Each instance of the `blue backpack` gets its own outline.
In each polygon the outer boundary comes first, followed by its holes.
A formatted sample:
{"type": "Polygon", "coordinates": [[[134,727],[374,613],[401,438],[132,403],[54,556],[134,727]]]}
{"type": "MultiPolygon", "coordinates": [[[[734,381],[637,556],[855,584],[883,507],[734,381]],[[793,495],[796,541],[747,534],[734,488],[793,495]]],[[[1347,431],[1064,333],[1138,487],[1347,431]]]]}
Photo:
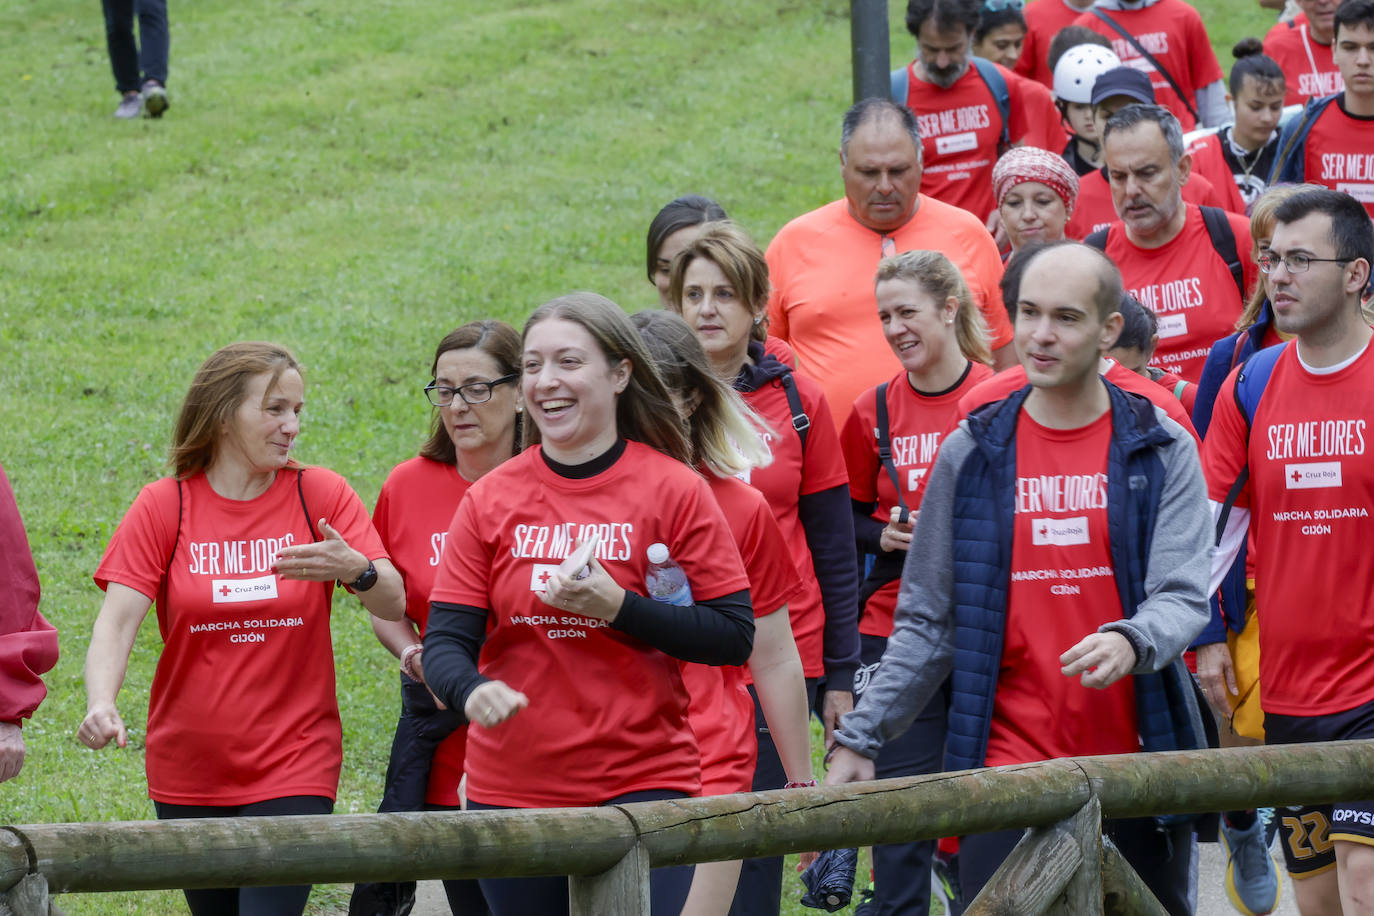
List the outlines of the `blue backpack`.
{"type": "MultiPolygon", "coordinates": [[[[1238,375],[1234,390],[1235,401],[1246,423],[1247,453],[1250,433],[1256,411],[1275,364],[1290,342],[1279,344],[1258,350],[1246,359],[1238,375]]],[[[1249,478],[1248,460],[1227,493],[1219,515],[1216,530],[1216,543],[1220,543],[1230,511],[1249,478]]]]}
{"type": "MultiPolygon", "coordinates": [[[[970,60],[994,98],[1001,118],[1001,126],[997,152],[999,156],[1011,147],[1009,126],[1010,122],[1010,94],[1006,79],[992,62],[973,55],[970,60]]],[[[901,67],[890,72],[890,93],[892,100],[897,104],[905,107],[909,90],[908,67],[901,67]]]]}
{"type": "Polygon", "coordinates": [[[1339,94],[1308,100],[1300,116],[1290,121],[1282,130],[1278,143],[1278,152],[1269,179],[1269,184],[1286,183],[1301,183],[1305,181],[1305,144],[1313,124],[1329,105],[1343,94],[1339,94]]]}

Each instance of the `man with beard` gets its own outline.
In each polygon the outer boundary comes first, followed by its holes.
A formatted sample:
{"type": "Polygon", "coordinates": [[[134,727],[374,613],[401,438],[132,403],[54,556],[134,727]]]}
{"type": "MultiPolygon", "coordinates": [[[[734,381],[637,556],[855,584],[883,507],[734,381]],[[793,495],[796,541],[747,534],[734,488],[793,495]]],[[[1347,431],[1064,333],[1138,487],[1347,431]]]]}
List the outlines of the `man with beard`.
{"type": "Polygon", "coordinates": [[[1159,343],[1154,356],[1157,366],[1196,383],[1212,343],[1231,332],[1244,304],[1241,289],[1252,289],[1258,271],[1249,256],[1252,244],[1247,218],[1225,211],[1184,202],[1182,190],[1192,171],[1192,159],[1185,152],[1179,120],[1159,105],[1130,104],[1106,120],[1103,131],[1105,156],[1113,206],[1119,219],[1086,240],[1104,251],[1120,268],[1126,288],[1158,317],[1159,343]]]}
{"type": "MultiPolygon", "coordinates": [[[[995,64],[972,57],[971,42],[980,17],[981,0],[909,0],[905,21],[918,46],[915,60],[894,75],[894,89],[905,83],[905,98],[893,98],[915,113],[922,141],[923,164],[922,193],[970,212],[985,221],[996,208],[991,179],[992,167],[1005,147],[1023,142],[1032,129],[1031,111],[1042,112],[1029,80],[995,64]]],[[[1063,139],[1059,139],[1052,152],[1062,147],[1063,139]]],[[[1051,101],[1049,117],[1056,117],[1051,101]]]]}

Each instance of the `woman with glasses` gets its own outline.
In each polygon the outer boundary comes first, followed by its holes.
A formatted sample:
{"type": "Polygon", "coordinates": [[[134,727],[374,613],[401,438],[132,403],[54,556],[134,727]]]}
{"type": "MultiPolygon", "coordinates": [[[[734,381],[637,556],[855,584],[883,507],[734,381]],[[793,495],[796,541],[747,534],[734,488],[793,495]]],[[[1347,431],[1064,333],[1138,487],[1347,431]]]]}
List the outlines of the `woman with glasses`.
{"type": "MultiPolygon", "coordinates": [[[[152,683],[146,733],[148,790],[160,819],[270,815],[328,814],[332,811],[342,760],[341,726],[336,697],[330,615],[335,583],[345,583],[373,616],[397,620],[405,609],[402,582],[357,495],[342,477],[322,467],[302,467],[289,457],[299,429],[305,389],[299,365],[287,349],[273,344],[249,342],[229,345],[209,356],[191,383],[173,433],[170,457],[173,473],[144,487],[111,538],[94,578],[106,593],[91,635],[85,670],[89,709],[77,736],[87,747],[127,746],[130,735],[116,704],[137,633],[155,600],[162,645],[152,683]]],[[[184,890],[192,914],[300,914],[306,907],[310,885],[184,890]]]]}
{"type": "MultiPolygon", "coordinates": [[[[417,456],[399,464],[382,484],[373,523],[406,582],[406,616],[398,621],[373,621],[377,638],[399,660],[402,710],[394,737],[380,812],[454,809],[460,807],[459,785],[463,772],[467,728],[459,712],[439,705],[425,685],[422,641],[429,614],[429,595],[453,513],[471,484],[517,453],[522,409],[518,384],[521,347],[519,332],[501,321],[487,320],[468,323],[449,333],[438,345],[431,369],[433,380],[423,391],[434,408],[430,435],[417,456]]],[[[370,914],[403,912],[416,891],[414,882],[357,885],[350,911],[370,914]]],[[[476,881],[444,881],[454,914],[486,913],[486,907],[476,881]]]]}

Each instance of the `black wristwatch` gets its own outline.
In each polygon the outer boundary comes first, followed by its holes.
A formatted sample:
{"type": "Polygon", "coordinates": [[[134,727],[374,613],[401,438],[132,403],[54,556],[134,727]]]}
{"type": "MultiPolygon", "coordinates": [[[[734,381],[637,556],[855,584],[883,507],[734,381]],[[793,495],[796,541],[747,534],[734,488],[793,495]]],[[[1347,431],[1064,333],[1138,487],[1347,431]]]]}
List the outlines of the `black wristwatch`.
{"type": "Polygon", "coordinates": [[[371,588],[376,584],[378,577],[377,571],[373,562],[369,560],[366,570],[362,573],[353,581],[346,586],[354,592],[365,592],[371,588]]]}

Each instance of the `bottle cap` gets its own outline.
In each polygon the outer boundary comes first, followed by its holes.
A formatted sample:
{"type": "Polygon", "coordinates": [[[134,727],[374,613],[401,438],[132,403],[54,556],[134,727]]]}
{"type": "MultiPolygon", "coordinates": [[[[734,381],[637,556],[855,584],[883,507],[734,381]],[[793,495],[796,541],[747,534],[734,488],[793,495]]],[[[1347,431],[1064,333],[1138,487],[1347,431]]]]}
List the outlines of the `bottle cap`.
{"type": "Polygon", "coordinates": [[[649,546],[647,550],[647,557],[650,563],[657,564],[664,564],[669,558],[669,552],[667,546],[661,543],[654,543],[649,546]]]}

